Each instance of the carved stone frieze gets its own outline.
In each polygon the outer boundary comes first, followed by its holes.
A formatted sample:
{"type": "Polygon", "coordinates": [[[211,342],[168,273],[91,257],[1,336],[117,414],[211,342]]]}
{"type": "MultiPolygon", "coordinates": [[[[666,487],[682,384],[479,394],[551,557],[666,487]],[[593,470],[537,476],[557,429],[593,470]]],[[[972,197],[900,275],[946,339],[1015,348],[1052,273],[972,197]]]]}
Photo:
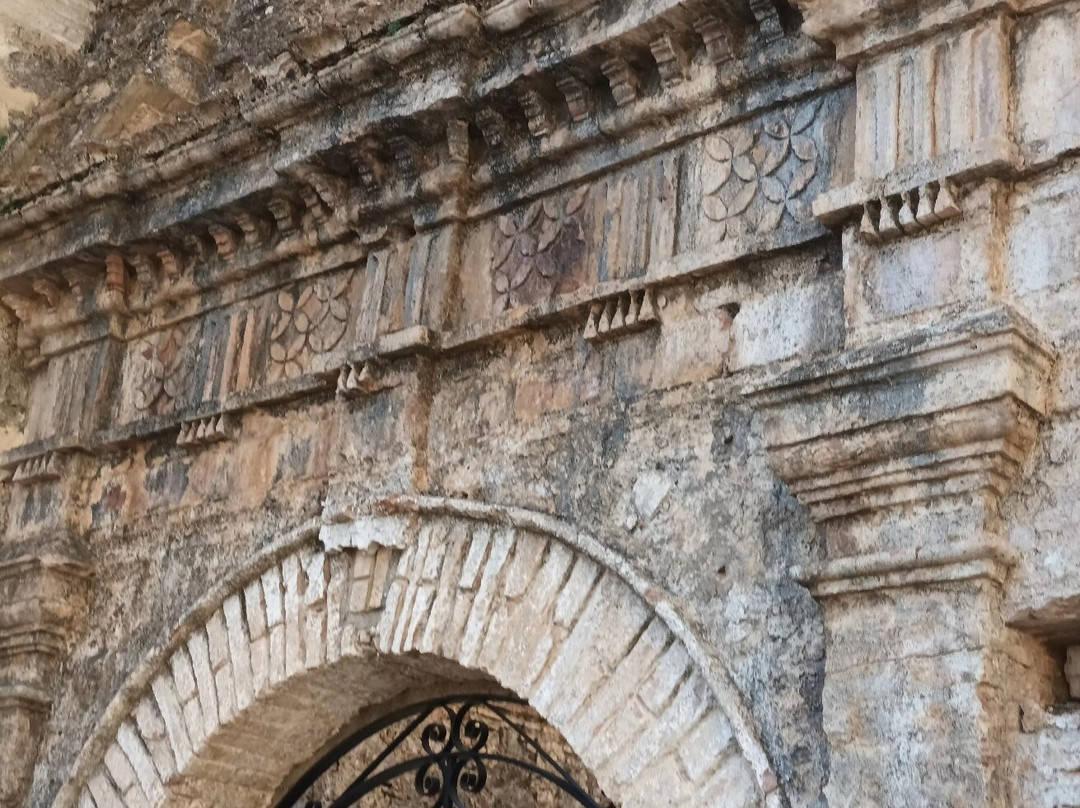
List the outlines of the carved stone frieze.
{"type": "Polygon", "coordinates": [[[492,262],[492,282],[496,293],[495,308],[498,312],[551,297],[557,290],[561,272],[579,262],[583,251],[583,235],[589,223],[583,220],[584,206],[590,190],[586,185],[571,193],[564,201],[552,200],[538,201],[514,215],[502,215],[498,221],[498,235],[492,262]]]}
{"type": "Polygon", "coordinates": [[[310,363],[311,357],[326,354],[340,343],[346,331],[349,314],[349,303],[347,294],[352,278],[348,273],[336,278],[319,280],[302,287],[295,292],[283,291],[277,295],[278,314],[270,338],[271,380],[298,377],[310,363]]]}
{"type": "Polygon", "coordinates": [[[60,479],[64,472],[66,464],[66,458],[64,453],[54,451],[30,458],[17,464],[12,472],[11,481],[17,484],[28,485],[43,481],[60,479]]]}
{"type": "Polygon", "coordinates": [[[939,224],[959,217],[962,213],[959,191],[949,182],[931,184],[884,199],[866,203],[860,227],[860,234],[871,243],[898,238],[905,235],[918,235],[939,224]]]}
{"type": "Polygon", "coordinates": [[[621,336],[659,323],[658,312],[654,291],[648,288],[624,293],[593,304],[590,308],[582,338],[588,341],[597,341],[621,336]]]}
{"type": "Polygon", "coordinates": [[[181,400],[187,396],[196,358],[196,346],[189,329],[183,326],[175,326],[145,338],[135,352],[138,359],[137,380],[134,386],[134,405],[137,410],[151,410],[159,412],[170,409],[177,400],[181,400]]]}
{"type": "Polygon", "coordinates": [[[819,172],[820,150],[811,129],[821,108],[821,102],[813,102],[786,115],[777,117],[762,126],[744,127],[711,136],[705,140],[707,182],[701,202],[703,214],[716,225],[712,234],[718,238],[745,233],[762,234],[776,230],[786,214],[798,223],[810,219],[809,201],[804,194],[819,172]]]}
{"type": "Polygon", "coordinates": [[[177,445],[182,447],[203,446],[232,439],[236,430],[235,419],[229,414],[219,414],[196,420],[187,421],[182,424],[176,441],[177,445]]]}

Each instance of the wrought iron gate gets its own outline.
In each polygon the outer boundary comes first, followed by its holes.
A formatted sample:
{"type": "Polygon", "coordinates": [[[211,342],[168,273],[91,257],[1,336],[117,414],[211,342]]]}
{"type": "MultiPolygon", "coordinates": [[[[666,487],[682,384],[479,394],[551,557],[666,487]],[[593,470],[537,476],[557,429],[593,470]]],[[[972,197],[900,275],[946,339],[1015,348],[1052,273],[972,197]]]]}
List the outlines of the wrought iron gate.
{"type": "Polygon", "coordinates": [[[517,699],[482,696],[457,696],[423,702],[397,711],[351,734],[324,755],[290,790],[277,804],[277,808],[296,808],[312,786],[349,753],[398,724],[404,725],[353,781],[326,807],[317,802],[305,802],[306,808],[344,808],[362,805],[365,797],[397,780],[411,777],[417,794],[430,800],[430,808],[470,808],[466,795],[480,795],[488,784],[489,766],[514,767],[551,784],[584,808],[607,808],[607,801],[593,798],[509,712],[526,703],[517,699]],[[488,747],[492,728],[487,722],[490,716],[513,731],[524,745],[536,754],[535,762],[506,754],[488,747]],[[422,752],[400,760],[402,747],[410,738],[418,738],[422,752]]]}

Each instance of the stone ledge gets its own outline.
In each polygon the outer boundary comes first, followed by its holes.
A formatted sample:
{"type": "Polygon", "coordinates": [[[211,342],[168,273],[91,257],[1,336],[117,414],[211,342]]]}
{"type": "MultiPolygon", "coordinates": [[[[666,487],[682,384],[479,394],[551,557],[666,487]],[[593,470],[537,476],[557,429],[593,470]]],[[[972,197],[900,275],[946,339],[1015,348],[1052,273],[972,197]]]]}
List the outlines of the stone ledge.
{"type": "Polygon", "coordinates": [[[997,538],[985,537],[980,539],[957,541],[941,547],[908,549],[833,559],[819,566],[794,568],[791,573],[794,578],[808,587],[815,598],[820,598],[939,583],[985,578],[1000,584],[1004,582],[1009,569],[1018,562],[1018,554],[997,538]]]}
{"type": "Polygon", "coordinates": [[[837,58],[842,61],[851,61],[881,53],[930,36],[942,30],[1002,11],[1013,12],[1029,10],[1038,3],[1046,4],[1055,0],[967,0],[963,3],[952,0],[794,0],[804,15],[803,32],[814,38],[832,41],[836,47],[837,58]]]}
{"type": "Polygon", "coordinates": [[[1057,354],[1017,314],[1001,308],[806,365],[744,391],[763,419],[769,454],[778,473],[819,522],[900,504],[977,491],[1000,497],[1014,481],[1035,438],[1037,422],[1050,410],[1051,378],[1057,354]]]}

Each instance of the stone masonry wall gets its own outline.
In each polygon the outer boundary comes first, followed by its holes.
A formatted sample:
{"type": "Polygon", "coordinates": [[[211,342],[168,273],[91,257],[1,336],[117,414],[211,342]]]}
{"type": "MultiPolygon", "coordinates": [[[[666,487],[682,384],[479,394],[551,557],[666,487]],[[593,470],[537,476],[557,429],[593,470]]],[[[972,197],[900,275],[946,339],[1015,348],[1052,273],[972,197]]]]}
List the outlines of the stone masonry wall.
{"type": "Polygon", "coordinates": [[[157,808],[164,805],[271,805],[342,731],[425,694],[479,691],[524,697],[534,720],[617,805],[910,806],[1077,806],[1080,609],[1076,516],[1080,206],[1080,0],[517,0],[370,2],[214,0],[23,4],[0,2],[0,233],[0,757],[0,808],[157,808]]]}

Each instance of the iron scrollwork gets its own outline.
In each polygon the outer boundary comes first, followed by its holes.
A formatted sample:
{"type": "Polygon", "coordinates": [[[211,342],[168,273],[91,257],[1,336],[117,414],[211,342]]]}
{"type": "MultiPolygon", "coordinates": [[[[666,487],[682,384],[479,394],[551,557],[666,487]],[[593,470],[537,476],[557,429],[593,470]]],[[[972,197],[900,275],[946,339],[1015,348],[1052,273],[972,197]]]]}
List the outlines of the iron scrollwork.
{"type": "Polygon", "coordinates": [[[299,802],[312,786],[339,761],[366,742],[397,725],[405,724],[366,767],[327,808],[346,808],[361,804],[365,797],[397,780],[411,776],[416,793],[430,800],[431,808],[469,808],[466,795],[479,796],[488,784],[490,765],[495,764],[515,767],[550,783],[584,808],[605,808],[608,803],[594,799],[563,766],[558,764],[507,710],[525,703],[517,699],[471,696],[429,701],[400,710],[350,735],[332,749],[309,770],[277,804],[277,808],[324,808],[321,802],[299,802]],[[489,747],[491,732],[488,720],[495,720],[510,728],[520,741],[537,756],[535,761],[526,760],[489,747]],[[411,756],[400,762],[389,763],[410,738],[418,737],[423,754],[411,756]]]}

